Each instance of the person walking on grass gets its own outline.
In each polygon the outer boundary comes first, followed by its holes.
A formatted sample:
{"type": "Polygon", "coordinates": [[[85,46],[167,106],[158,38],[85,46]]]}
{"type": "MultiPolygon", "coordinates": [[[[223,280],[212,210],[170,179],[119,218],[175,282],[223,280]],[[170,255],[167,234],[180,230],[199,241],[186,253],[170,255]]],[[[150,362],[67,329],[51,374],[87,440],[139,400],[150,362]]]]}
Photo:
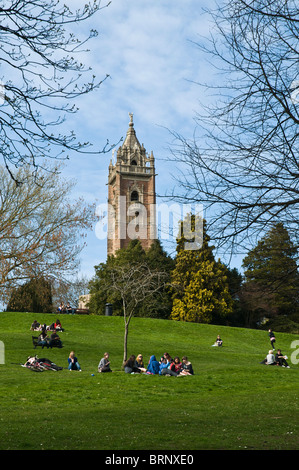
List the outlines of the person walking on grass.
{"type": "Polygon", "coordinates": [[[269,329],[268,332],[269,334],[268,335],[270,339],[272,349],[275,350],[274,344],[276,340],[274,332],[273,333],[272,329],[269,329]]]}

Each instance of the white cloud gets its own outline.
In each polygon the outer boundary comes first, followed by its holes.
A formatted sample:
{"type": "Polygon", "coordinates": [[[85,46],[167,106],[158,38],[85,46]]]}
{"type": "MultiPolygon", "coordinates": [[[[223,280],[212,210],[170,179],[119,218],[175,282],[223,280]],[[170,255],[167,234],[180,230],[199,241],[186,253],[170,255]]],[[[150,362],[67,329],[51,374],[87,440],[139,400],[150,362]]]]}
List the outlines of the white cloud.
{"type": "MultiPolygon", "coordinates": [[[[167,153],[167,147],[171,137],[166,128],[174,130],[187,136],[192,136],[194,129],[194,114],[198,107],[198,100],[202,100],[201,90],[193,81],[205,81],[207,76],[211,73],[208,64],[192,41],[196,42],[200,36],[208,33],[208,22],[202,11],[203,6],[211,6],[211,2],[194,0],[177,1],[173,0],[112,0],[111,4],[90,20],[83,28],[96,28],[100,34],[89,43],[89,55],[82,54],[82,61],[92,66],[94,72],[99,80],[107,74],[111,75],[96,92],[79,100],[80,111],[71,122],[67,121],[70,128],[75,130],[80,140],[90,140],[96,149],[105,145],[107,138],[112,144],[127,133],[129,118],[128,113],[133,111],[136,134],[149,153],[152,149],[156,158],[157,180],[157,192],[162,195],[171,184],[171,174],[173,167],[163,160],[167,153]]],[[[72,155],[66,171],[78,180],[77,195],[83,195],[89,202],[97,199],[101,202],[105,202],[107,197],[107,177],[111,154],[100,156],[88,156],[72,155]]],[[[88,236],[88,245],[83,254],[84,273],[93,274],[93,266],[106,260],[106,243],[96,239],[95,234],[88,236]]],[[[73,5],[80,5],[79,0],[73,1],[73,5]]],[[[78,25],[78,31],[82,29],[83,25],[78,25]]]]}

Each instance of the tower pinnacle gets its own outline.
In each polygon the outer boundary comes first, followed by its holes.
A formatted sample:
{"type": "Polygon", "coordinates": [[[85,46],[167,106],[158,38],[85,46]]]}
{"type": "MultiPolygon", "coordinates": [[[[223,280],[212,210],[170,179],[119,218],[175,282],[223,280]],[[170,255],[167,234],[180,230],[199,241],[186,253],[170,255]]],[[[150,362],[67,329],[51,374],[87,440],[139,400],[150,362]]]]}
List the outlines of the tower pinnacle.
{"type": "Polygon", "coordinates": [[[148,249],[156,237],[155,205],[156,201],[155,188],[155,165],[153,152],[148,156],[143,145],[141,146],[137,138],[133,121],[133,113],[129,112],[130,117],[129,128],[122,146],[118,148],[116,163],[110,162],[109,168],[108,185],[108,202],[110,210],[110,217],[108,214],[108,228],[107,255],[115,254],[118,249],[126,247],[131,239],[138,238],[144,249],[148,249]]]}

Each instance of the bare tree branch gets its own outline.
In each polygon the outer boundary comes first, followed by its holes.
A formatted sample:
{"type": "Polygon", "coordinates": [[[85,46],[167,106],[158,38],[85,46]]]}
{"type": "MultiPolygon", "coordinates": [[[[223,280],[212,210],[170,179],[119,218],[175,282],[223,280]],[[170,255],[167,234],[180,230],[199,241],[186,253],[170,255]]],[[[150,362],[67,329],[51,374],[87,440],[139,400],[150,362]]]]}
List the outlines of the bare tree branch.
{"type": "Polygon", "coordinates": [[[108,75],[97,81],[90,68],[86,68],[80,60],[87,41],[98,34],[95,30],[91,30],[87,37],[82,39],[74,35],[74,26],[86,21],[110,3],[101,6],[101,0],[94,0],[86,4],[79,10],[72,12],[67,1],[63,3],[59,0],[31,0],[0,1],[0,60],[1,74],[0,79],[2,83],[0,97],[0,154],[7,169],[13,178],[13,168],[26,163],[32,165],[35,169],[46,164],[45,158],[63,159],[68,158],[63,152],[74,151],[89,153],[101,153],[111,149],[108,140],[101,149],[92,150],[88,142],[79,142],[72,130],[67,134],[61,133],[60,129],[68,114],[74,114],[79,110],[73,102],[77,98],[99,88],[108,75]],[[89,75],[88,79],[82,79],[87,72],[89,75]]]}
{"type": "Polygon", "coordinates": [[[215,92],[215,101],[210,105],[203,106],[203,112],[196,115],[197,133],[193,140],[187,139],[177,133],[173,133],[177,143],[171,148],[173,158],[180,163],[185,162],[184,172],[177,179],[178,184],[171,196],[183,201],[204,203],[209,233],[217,245],[227,250],[246,252],[249,245],[253,243],[275,223],[282,222],[298,245],[299,189],[299,71],[298,67],[299,47],[298,2],[291,0],[232,0],[211,13],[216,30],[207,43],[198,46],[211,56],[215,65],[221,72],[221,84],[204,85],[215,92]]]}
{"type": "Polygon", "coordinates": [[[102,280],[102,287],[106,289],[110,296],[111,302],[115,298],[121,298],[122,302],[125,328],[124,341],[124,354],[123,361],[127,360],[127,346],[129,327],[132,318],[137,307],[148,298],[153,296],[161,291],[161,287],[165,284],[168,279],[167,273],[153,270],[145,263],[133,263],[131,264],[108,266],[107,271],[108,275],[105,279],[106,283],[104,287],[102,280]]]}
{"type": "Polygon", "coordinates": [[[39,179],[32,175],[30,169],[22,167],[14,177],[18,180],[22,180],[24,184],[17,186],[4,169],[0,167],[0,216],[1,220],[0,233],[0,297],[13,287],[33,277],[43,276],[48,279],[67,279],[70,274],[74,275],[78,268],[78,256],[84,246],[84,237],[87,230],[91,229],[92,224],[95,220],[95,207],[86,205],[81,199],[70,203],[68,199],[69,190],[75,183],[62,181],[54,171],[49,173],[38,174],[39,179]]]}

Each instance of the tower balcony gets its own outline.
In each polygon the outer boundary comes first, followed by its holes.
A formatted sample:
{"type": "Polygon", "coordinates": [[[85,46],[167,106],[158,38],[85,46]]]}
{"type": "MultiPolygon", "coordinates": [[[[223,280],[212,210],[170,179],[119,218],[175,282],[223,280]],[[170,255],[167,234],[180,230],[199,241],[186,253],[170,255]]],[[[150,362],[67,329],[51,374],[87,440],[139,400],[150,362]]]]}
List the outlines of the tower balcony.
{"type": "Polygon", "coordinates": [[[155,170],[154,166],[147,166],[131,165],[118,163],[114,166],[110,167],[109,176],[109,182],[115,178],[117,172],[123,175],[134,176],[151,176],[155,175],[155,170]]]}

